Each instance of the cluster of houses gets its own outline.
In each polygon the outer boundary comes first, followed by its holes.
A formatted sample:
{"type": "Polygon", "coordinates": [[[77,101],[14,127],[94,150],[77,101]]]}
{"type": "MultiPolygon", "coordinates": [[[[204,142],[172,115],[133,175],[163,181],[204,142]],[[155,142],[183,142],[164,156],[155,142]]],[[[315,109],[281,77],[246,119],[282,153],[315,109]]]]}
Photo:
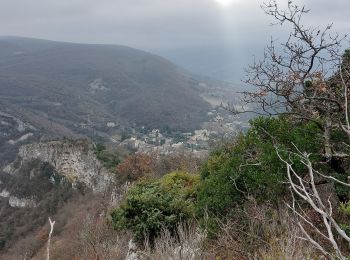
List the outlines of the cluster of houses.
{"type": "Polygon", "coordinates": [[[218,142],[232,138],[241,132],[246,130],[248,128],[248,124],[241,121],[232,115],[229,114],[221,115],[216,109],[209,112],[212,119],[208,122],[205,122],[202,129],[198,129],[191,133],[181,133],[181,141],[178,142],[179,138],[174,138],[161,132],[160,130],[154,129],[147,133],[136,135],[127,139],[120,143],[120,145],[141,153],[153,153],[153,152],[166,155],[171,153],[190,152],[199,157],[206,155],[212,146],[218,142]]]}

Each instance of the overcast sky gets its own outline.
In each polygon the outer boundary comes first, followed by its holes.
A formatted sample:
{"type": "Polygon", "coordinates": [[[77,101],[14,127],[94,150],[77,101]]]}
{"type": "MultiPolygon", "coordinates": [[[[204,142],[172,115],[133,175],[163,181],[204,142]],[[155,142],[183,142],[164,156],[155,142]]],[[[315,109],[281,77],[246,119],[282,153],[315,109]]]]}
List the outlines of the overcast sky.
{"type": "MultiPolygon", "coordinates": [[[[0,35],[13,35],[40,38],[63,41],[87,43],[108,43],[125,45],[153,52],[167,57],[179,64],[198,72],[211,73],[216,70],[229,74],[232,67],[244,66],[251,61],[252,55],[261,53],[270,36],[282,37],[283,33],[280,28],[269,26],[270,18],[265,16],[259,7],[262,1],[254,0],[232,0],[231,4],[219,4],[220,1],[224,2],[229,0],[0,0],[0,35]]],[[[313,25],[318,25],[333,22],[335,30],[342,32],[349,31],[350,27],[349,18],[350,0],[297,0],[313,10],[307,18],[307,22],[313,25]]]]}

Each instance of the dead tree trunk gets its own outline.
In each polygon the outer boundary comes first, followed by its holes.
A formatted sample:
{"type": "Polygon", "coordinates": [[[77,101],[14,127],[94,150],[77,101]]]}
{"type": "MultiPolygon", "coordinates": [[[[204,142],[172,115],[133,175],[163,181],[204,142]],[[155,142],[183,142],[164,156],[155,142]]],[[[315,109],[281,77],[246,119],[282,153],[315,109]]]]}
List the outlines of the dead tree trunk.
{"type": "Polygon", "coordinates": [[[50,217],[49,218],[50,230],[48,238],[47,247],[47,255],[46,260],[49,260],[50,258],[50,249],[51,237],[53,232],[55,221],[52,221],[50,217]]]}

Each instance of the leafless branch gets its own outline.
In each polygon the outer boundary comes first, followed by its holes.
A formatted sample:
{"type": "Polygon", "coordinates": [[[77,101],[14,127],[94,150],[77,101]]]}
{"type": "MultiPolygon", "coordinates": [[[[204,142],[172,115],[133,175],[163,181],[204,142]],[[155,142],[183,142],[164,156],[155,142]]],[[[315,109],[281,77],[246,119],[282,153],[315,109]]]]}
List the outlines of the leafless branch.
{"type": "Polygon", "coordinates": [[[350,127],[348,113],[348,90],[350,79],[349,62],[344,63],[344,57],[341,53],[343,43],[347,36],[332,32],[332,23],[322,28],[303,25],[303,16],[310,11],[304,6],[298,6],[289,0],[286,10],[280,9],[276,0],[271,0],[263,3],[262,8],[268,16],[272,17],[275,22],[274,25],[291,26],[291,32],[286,41],[279,44],[276,40],[271,39],[264,52],[262,60],[254,60],[253,64],[246,70],[247,74],[246,83],[255,87],[256,91],[249,91],[243,92],[245,104],[253,104],[260,109],[243,111],[231,108],[232,113],[252,112],[256,114],[263,114],[271,116],[283,114],[300,121],[314,122],[324,133],[324,156],[329,159],[334,155],[333,147],[330,142],[331,129],[341,129],[346,132],[350,139],[350,127]],[[341,122],[345,121],[345,125],[341,122]]]}
{"type": "MultiPolygon", "coordinates": [[[[310,154],[302,153],[298,148],[297,153],[301,161],[305,166],[307,170],[307,175],[309,180],[306,184],[301,175],[294,170],[292,163],[282,157],[277,147],[276,146],[276,151],[279,158],[286,165],[289,184],[293,192],[297,195],[313,209],[320,217],[322,219],[324,232],[318,227],[308,220],[304,213],[302,213],[295,207],[294,198],[293,199],[293,206],[287,205],[299,218],[301,220],[298,224],[307,240],[325,255],[333,259],[333,253],[340,259],[346,259],[346,257],[341,250],[339,246],[339,242],[335,239],[338,237],[344,240],[350,245],[350,238],[334,218],[332,205],[328,197],[326,205],[323,200],[322,200],[317,188],[315,181],[315,174],[319,174],[322,176],[326,176],[314,169],[310,159],[310,154]],[[327,251],[326,247],[317,242],[305,228],[302,223],[309,225],[313,231],[321,235],[333,249],[333,252],[331,252],[327,251]]],[[[332,180],[335,180],[339,183],[343,184],[344,183],[332,177],[332,180]]],[[[346,186],[350,186],[347,183],[346,186]]]]}
{"type": "Polygon", "coordinates": [[[52,221],[50,217],[49,218],[50,230],[47,243],[47,255],[46,260],[49,260],[50,258],[50,249],[51,239],[54,228],[55,221],[52,221]]]}

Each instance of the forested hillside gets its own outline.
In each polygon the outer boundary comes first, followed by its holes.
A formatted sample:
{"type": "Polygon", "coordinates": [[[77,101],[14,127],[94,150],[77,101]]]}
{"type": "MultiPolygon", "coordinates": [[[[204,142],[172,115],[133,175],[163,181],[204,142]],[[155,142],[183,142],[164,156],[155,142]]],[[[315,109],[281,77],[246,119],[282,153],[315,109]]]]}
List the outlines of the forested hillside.
{"type": "Polygon", "coordinates": [[[134,49],[121,46],[76,44],[12,37],[0,37],[0,100],[4,105],[8,105],[15,110],[27,110],[26,113],[32,112],[39,116],[59,124],[77,132],[79,124],[94,124],[97,129],[103,128],[107,122],[115,122],[121,125],[133,124],[144,125],[151,128],[163,128],[167,127],[174,130],[192,130],[198,128],[206,118],[206,113],[210,108],[209,104],[202,99],[196,89],[200,81],[185,71],[160,57],[134,49]]]}

